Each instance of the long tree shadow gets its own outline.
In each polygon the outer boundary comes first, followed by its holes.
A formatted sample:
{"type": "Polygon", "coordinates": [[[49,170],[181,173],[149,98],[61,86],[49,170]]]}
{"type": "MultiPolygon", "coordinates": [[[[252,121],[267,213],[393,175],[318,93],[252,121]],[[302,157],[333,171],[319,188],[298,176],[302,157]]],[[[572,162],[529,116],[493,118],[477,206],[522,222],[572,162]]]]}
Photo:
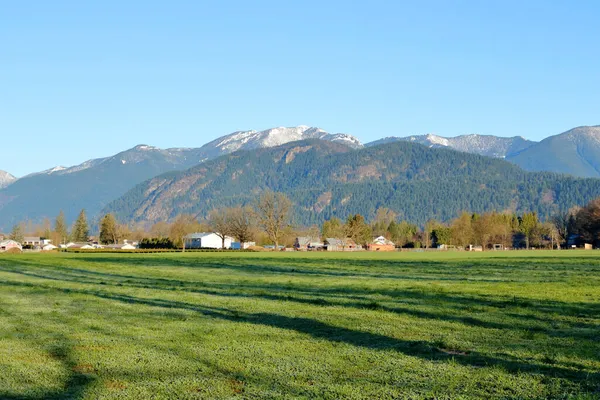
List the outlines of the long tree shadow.
{"type": "MultiPolygon", "coordinates": [[[[295,317],[263,312],[257,313],[248,313],[221,307],[212,307],[171,300],[143,298],[128,295],[89,290],[69,289],[41,285],[45,289],[80,294],[135,305],[142,305],[167,309],[177,309],[191,311],[209,317],[234,322],[248,323],[293,331],[316,338],[376,350],[393,351],[430,361],[445,361],[452,360],[463,365],[473,367],[488,367],[499,366],[512,373],[524,373],[543,374],[550,377],[566,379],[581,386],[582,390],[591,392],[597,389],[600,382],[600,373],[553,365],[542,364],[533,360],[522,360],[506,354],[487,355],[476,352],[465,354],[448,352],[426,341],[408,341],[379,334],[332,325],[311,318],[295,317]]],[[[36,287],[41,286],[32,283],[6,282],[4,284],[17,286],[36,287]]]]}
{"type": "Polygon", "coordinates": [[[542,373],[550,376],[564,378],[583,385],[591,390],[595,388],[600,382],[600,373],[594,373],[584,372],[562,367],[545,365],[534,362],[525,362],[505,354],[494,357],[475,352],[468,354],[450,354],[424,341],[407,341],[375,333],[360,331],[328,324],[314,319],[301,317],[292,317],[270,313],[247,313],[225,308],[210,307],[169,300],[145,299],[127,295],[119,295],[102,292],[95,292],[83,291],[87,294],[110,300],[115,300],[130,304],[141,304],[154,307],[189,310],[214,318],[236,322],[241,322],[267,326],[299,332],[317,338],[377,350],[393,350],[401,352],[407,355],[429,360],[453,360],[467,366],[500,366],[513,373],[523,372],[534,373],[542,373]]]}
{"type": "MultiPolygon", "coordinates": [[[[430,297],[447,302],[462,304],[469,306],[475,304],[499,308],[505,308],[517,305],[534,308],[539,311],[585,317],[593,317],[600,314],[600,302],[582,303],[545,300],[532,300],[520,299],[510,296],[487,298],[446,292],[442,293],[427,293],[422,288],[413,290],[394,288],[374,288],[350,286],[338,286],[331,288],[327,288],[327,295],[339,294],[350,299],[356,295],[360,296],[367,295],[380,295],[392,298],[413,297],[418,297],[423,300],[430,297]],[[440,295],[444,299],[439,299],[440,295]]],[[[151,278],[134,275],[119,274],[93,271],[69,267],[58,269],[55,266],[52,270],[59,280],[73,272],[80,273],[79,278],[85,279],[92,275],[97,275],[104,278],[122,279],[121,284],[134,285],[143,284],[155,287],[165,285],[169,285],[179,288],[187,288],[206,285],[201,281],[186,281],[164,278],[151,278]]],[[[322,288],[299,284],[292,285],[281,285],[281,289],[288,289],[298,293],[314,294],[322,291],[322,288]]],[[[244,286],[249,289],[274,289],[273,285],[264,286],[240,284],[231,284],[232,288],[244,286]]],[[[5,266],[0,268],[8,272],[24,273],[24,271],[14,266],[5,266]]],[[[21,265],[25,265],[39,268],[35,262],[22,262],[21,265]]],[[[51,279],[48,274],[39,276],[51,279]]],[[[103,258],[99,259],[109,262],[103,258]]],[[[215,282],[210,285],[217,285],[215,282]]]]}
{"type": "MultiPolygon", "coordinates": [[[[42,326],[35,325],[35,331],[39,333],[51,334],[53,338],[51,344],[42,341],[33,337],[33,341],[41,348],[47,348],[51,358],[60,362],[62,368],[69,372],[68,378],[63,384],[63,389],[52,390],[48,390],[29,395],[13,392],[0,387],[0,399],[13,400],[54,400],[81,399],[85,398],[85,393],[88,387],[96,380],[95,376],[90,374],[79,368],[72,354],[73,343],[67,337],[60,333],[48,331],[42,326]]],[[[33,324],[25,319],[13,313],[11,317],[12,322],[24,328],[23,330],[27,331],[33,329],[33,324]]],[[[9,312],[4,310],[5,315],[9,312]]],[[[31,336],[28,340],[32,340],[31,336]]]]}
{"type": "MultiPolygon", "coordinates": [[[[182,291],[223,297],[244,298],[258,298],[266,300],[293,302],[303,304],[361,309],[374,309],[426,319],[454,322],[491,329],[532,331],[558,337],[571,337],[592,340],[600,336],[600,329],[597,324],[574,321],[562,322],[567,326],[576,326],[577,330],[571,329],[567,331],[543,327],[555,321],[551,318],[545,318],[535,315],[510,312],[504,313],[515,319],[520,319],[522,323],[514,322],[506,323],[484,320],[467,315],[463,312],[459,315],[448,312],[436,312],[413,308],[387,305],[373,300],[366,296],[344,296],[343,298],[333,297],[328,293],[309,291],[310,297],[298,297],[299,291],[288,287],[280,287],[271,285],[223,284],[212,283],[208,285],[171,279],[151,278],[97,272],[80,269],[63,269],[49,273],[31,272],[16,268],[0,267],[0,270],[42,279],[99,285],[122,286],[172,291],[182,291]],[[360,301],[349,301],[356,297],[360,301]],[[531,324],[535,320],[539,324],[531,324]]],[[[535,304],[515,298],[500,302],[490,303],[490,299],[468,298],[461,296],[459,300],[466,307],[485,304],[504,309],[518,307],[523,309],[535,304]]],[[[420,302],[429,301],[450,303],[458,299],[445,293],[426,293],[422,291],[412,291],[404,290],[400,293],[395,289],[398,298],[414,298],[420,302]]],[[[564,312],[567,304],[560,303],[550,306],[550,311],[557,309],[564,312]]],[[[597,315],[594,304],[590,304],[592,311],[586,309],[585,314],[597,315]]],[[[583,309],[578,307],[574,311],[580,317],[583,309]]],[[[544,303],[543,308],[548,309],[549,305],[544,303]]]]}
{"type": "MultiPolygon", "coordinates": [[[[78,255],[73,259],[102,264],[109,263],[130,265],[135,264],[153,267],[220,268],[233,270],[246,273],[307,275],[339,277],[366,277],[384,279],[425,280],[430,279],[456,281],[479,281],[494,282],[518,278],[517,281],[532,281],[531,275],[524,272],[538,270],[543,266],[546,273],[558,280],[564,279],[563,273],[573,270],[571,266],[562,259],[555,260],[545,257],[499,258],[501,264],[494,260],[478,259],[422,260],[408,259],[348,259],[344,258],[327,260],[333,266],[323,265],[316,266],[317,259],[295,255],[294,258],[275,258],[255,256],[251,258],[228,255],[222,258],[204,258],[200,256],[191,258],[149,258],[137,255],[130,255],[126,257],[112,257],[104,255],[78,255]],[[416,274],[404,274],[399,272],[405,270],[420,271],[416,274]],[[496,276],[489,278],[495,273],[501,273],[508,276],[496,276]]],[[[590,260],[589,264],[578,263],[578,270],[585,269],[592,273],[600,271],[600,266],[590,260]]]]}

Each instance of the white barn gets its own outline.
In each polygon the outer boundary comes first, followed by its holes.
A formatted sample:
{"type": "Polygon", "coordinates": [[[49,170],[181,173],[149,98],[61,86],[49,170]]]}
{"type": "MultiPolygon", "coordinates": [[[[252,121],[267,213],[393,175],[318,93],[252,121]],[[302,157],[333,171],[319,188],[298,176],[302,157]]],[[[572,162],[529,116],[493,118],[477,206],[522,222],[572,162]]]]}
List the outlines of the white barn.
{"type": "MultiPolygon", "coordinates": [[[[202,232],[198,233],[193,233],[185,236],[185,247],[189,249],[208,248],[215,249],[219,249],[223,248],[223,242],[220,236],[213,232],[202,232]]],[[[230,249],[234,240],[234,238],[227,236],[225,238],[225,244],[224,248],[230,249]]]]}
{"type": "Polygon", "coordinates": [[[7,239],[9,240],[4,240],[0,241],[0,252],[3,252],[8,251],[12,249],[18,249],[20,252],[22,249],[22,245],[19,243],[13,240],[7,239]]]}

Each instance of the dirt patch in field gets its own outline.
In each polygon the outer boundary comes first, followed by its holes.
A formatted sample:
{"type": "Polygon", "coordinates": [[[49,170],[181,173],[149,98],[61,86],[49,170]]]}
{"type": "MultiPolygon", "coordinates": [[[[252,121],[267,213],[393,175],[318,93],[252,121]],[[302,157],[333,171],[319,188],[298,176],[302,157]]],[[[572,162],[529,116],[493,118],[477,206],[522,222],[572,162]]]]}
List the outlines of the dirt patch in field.
{"type": "Polygon", "coordinates": [[[108,380],[110,381],[106,381],[104,384],[105,387],[111,390],[122,390],[126,388],[127,387],[125,383],[115,380],[108,380]]]}
{"type": "Polygon", "coordinates": [[[95,368],[90,364],[78,364],[73,367],[73,371],[79,373],[86,374],[90,374],[95,373],[95,368]]]}

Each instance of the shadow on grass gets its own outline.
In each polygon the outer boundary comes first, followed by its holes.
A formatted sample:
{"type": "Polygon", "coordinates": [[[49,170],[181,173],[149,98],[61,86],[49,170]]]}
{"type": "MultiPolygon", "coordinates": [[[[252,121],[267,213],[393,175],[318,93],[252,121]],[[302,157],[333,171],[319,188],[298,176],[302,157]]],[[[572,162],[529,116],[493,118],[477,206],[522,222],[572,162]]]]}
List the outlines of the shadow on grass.
{"type": "Polygon", "coordinates": [[[357,330],[333,325],[310,318],[285,316],[278,314],[262,312],[256,313],[248,313],[221,307],[212,307],[171,300],[144,298],[101,291],[61,288],[30,283],[18,282],[4,282],[3,285],[36,288],[61,292],[69,294],[80,294],[133,305],[142,305],[164,309],[191,311],[207,317],[233,322],[246,323],[293,331],[316,338],[369,349],[400,352],[406,355],[430,361],[453,361],[466,366],[475,367],[500,367],[511,373],[520,373],[543,374],[550,377],[566,379],[581,386],[583,390],[590,391],[597,390],[600,379],[600,374],[587,372],[555,365],[547,365],[532,361],[525,361],[506,354],[498,354],[494,356],[473,352],[467,354],[453,353],[426,341],[408,341],[375,333],[357,330]]]}
{"type": "Polygon", "coordinates": [[[36,340],[38,346],[42,348],[47,348],[50,356],[55,360],[59,361],[63,368],[69,372],[69,376],[63,385],[64,389],[60,390],[50,390],[35,394],[27,395],[16,393],[0,388],[0,399],[13,400],[54,400],[81,399],[85,398],[85,390],[95,381],[96,377],[77,364],[72,355],[71,349],[75,346],[68,338],[55,332],[46,331],[43,326],[36,326],[13,314],[11,319],[26,330],[33,330],[39,333],[51,333],[53,337],[50,347],[48,343],[36,340]]]}
{"type": "Polygon", "coordinates": [[[556,322],[550,317],[546,318],[528,313],[507,312],[516,309],[527,309],[533,312],[567,315],[579,317],[593,317],[600,314],[600,303],[568,303],[553,301],[533,301],[516,298],[494,299],[435,292],[426,292],[422,290],[379,289],[375,291],[351,287],[331,289],[324,293],[320,290],[286,284],[286,285],[229,284],[186,281],[97,272],[74,268],[63,268],[48,271],[38,268],[38,272],[26,271],[18,267],[0,267],[0,271],[4,271],[48,280],[108,286],[141,288],[170,291],[181,291],[216,296],[238,298],[256,298],[275,301],[283,301],[320,306],[329,306],[359,309],[374,309],[426,319],[463,323],[467,325],[491,329],[513,330],[517,329],[542,333],[552,336],[586,339],[600,339],[600,326],[592,323],[563,321],[563,325],[589,330],[583,332],[571,329],[567,331],[541,326],[556,322]],[[447,312],[426,311],[412,308],[386,305],[367,296],[375,294],[379,295],[383,294],[396,299],[412,299],[416,303],[440,303],[456,305],[463,314],[457,315],[447,312]],[[484,306],[507,310],[504,314],[522,323],[506,323],[484,320],[466,315],[462,309],[484,306]],[[299,295],[319,297],[300,297],[299,295]],[[533,321],[539,323],[534,326],[533,321]]]}
{"type": "MultiPolygon", "coordinates": [[[[103,265],[110,264],[150,267],[225,269],[246,274],[276,275],[319,276],[346,278],[367,278],[424,281],[432,280],[464,282],[468,281],[491,282],[509,281],[520,277],[518,281],[538,282],[529,276],[525,278],[523,266],[518,264],[503,265],[475,260],[450,260],[438,261],[430,260],[344,259],[326,259],[328,266],[318,265],[319,259],[298,257],[291,258],[279,258],[259,257],[245,258],[231,255],[221,258],[213,257],[173,258],[169,257],[161,258],[142,257],[138,255],[127,255],[119,257],[112,257],[104,255],[82,255],[78,254],[70,259],[103,265]],[[492,274],[501,271],[504,275],[492,274]],[[408,269],[411,273],[406,273],[408,269]]],[[[559,272],[564,271],[566,267],[562,264],[556,266],[557,271],[553,271],[558,279],[564,278],[559,272]]]]}

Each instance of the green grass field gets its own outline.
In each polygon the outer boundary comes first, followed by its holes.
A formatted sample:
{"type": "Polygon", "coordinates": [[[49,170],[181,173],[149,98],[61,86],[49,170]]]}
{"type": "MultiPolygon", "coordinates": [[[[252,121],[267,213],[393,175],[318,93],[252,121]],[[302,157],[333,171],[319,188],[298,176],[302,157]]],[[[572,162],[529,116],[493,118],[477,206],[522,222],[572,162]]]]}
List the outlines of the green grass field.
{"type": "Polygon", "coordinates": [[[526,399],[600,399],[600,252],[522,252],[484,253],[360,253],[335,254],[305,253],[280,254],[258,253],[128,254],[0,255],[0,399],[116,398],[121,399],[184,398],[295,398],[526,399]]]}

